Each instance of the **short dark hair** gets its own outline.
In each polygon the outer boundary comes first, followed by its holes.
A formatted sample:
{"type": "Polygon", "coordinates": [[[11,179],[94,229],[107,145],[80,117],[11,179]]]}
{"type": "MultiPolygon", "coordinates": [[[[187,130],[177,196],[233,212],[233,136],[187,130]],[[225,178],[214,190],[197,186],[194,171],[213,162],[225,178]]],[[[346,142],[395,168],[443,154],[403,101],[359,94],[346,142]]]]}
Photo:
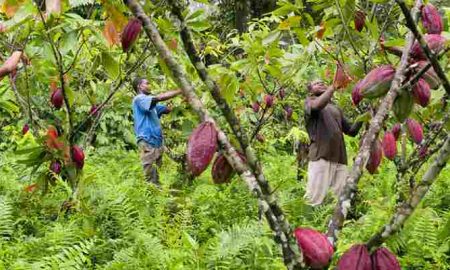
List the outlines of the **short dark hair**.
{"type": "Polygon", "coordinates": [[[136,77],[132,82],[132,86],[136,93],[139,93],[139,86],[145,78],[141,77],[136,77]]]}

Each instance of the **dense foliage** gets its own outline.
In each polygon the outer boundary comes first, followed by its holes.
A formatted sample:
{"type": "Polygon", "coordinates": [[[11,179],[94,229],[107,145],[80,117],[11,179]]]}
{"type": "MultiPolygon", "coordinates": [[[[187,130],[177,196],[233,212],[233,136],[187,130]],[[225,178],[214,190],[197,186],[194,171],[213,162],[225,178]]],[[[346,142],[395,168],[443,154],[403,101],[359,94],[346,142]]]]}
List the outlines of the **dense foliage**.
{"type": "MultiPolygon", "coordinates": [[[[212,182],[211,166],[196,179],[187,175],[184,157],[188,137],[200,120],[183,97],[169,101],[175,110],[162,120],[167,150],[161,171],[162,190],[144,182],[133,130],[131,103],[134,93],[129,83],[137,76],[144,76],[150,80],[152,94],[178,87],[170,68],[151,43],[143,30],[139,34],[136,27],[125,36],[121,33],[133,16],[122,1],[69,0],[61,1],[1,0],[0,33],[1,63],[15,51],[23,49],[25,55],[15,70],[0,80],[0,269],[285,269],[281,252],[255,198],[237,174],[229,184],[217,185],[212,182]],[[76,160],[76,155],[85,157],[83,164],[76,160]]],[[[183,12],[184,21],[193,34],[195,45],[210,75],[220,87],[220,94],[231,107],[262,163],[263,171],[292,227],[310,227],[325,233],[336,202],[330,194],[323,205],[313,210],[304,199],[306,181],[304,148],[308,141],[304,123],[304,100],[307,94],[306,83],[320,77],[330,84],[337,76],[346,77],[341,90],[335,94],[335,101],[350,119],[372,116],[382,102],[381,94],[375,99],[363,98],[356,107],[351,92],[357,82],[374,68],[383,65],[397,66],[400,58],[387,52],[387,47],[405,46],[406,28],[400,9],[393,1],[316,0],[307,1],[192,1],[183,12]]],[[[331,268],[350,246],[366,241],[392,218],[397,205],[410,195],[412,183],[405,180],[410,174],[418,184],[449,131],[445,88],[437,86],[425,103],[410,106],[407,116],[420,122],[420,134],[426,141],[435,136],[430,145],[431,155],[424,153],[423,164],[415,160],[422,149],[419,142],[408,139],[408,125],[403,125],[397,150],[359,182],[355,206],[340,235],[331,268]],[[401,168],[406,161],[414,161],[415,168],[401,168]]],[[[396,256],[404,269],[450,269],[450,172],[447,165],[421,204],[398,234],[392,235],[385,244],[396,256]]],[[[168,1],[143,1],[143,8],[155,23],[170,51],[186,72],[202,102],[236,148],[240,140],[233,134],[190,60],[180,36],[180,23],[173,15],[168,1]]],[[[360,141],[369,123],[357,138],[346,138],[350,164],[359,151],[360,141]]],[[[436,3],[443,15],[443,37],[448,37],[449,9],[436,3]]],[[[398,121],[391,112],[385,122],[380,140],[398,121]]],[[[447,55],[443,54],[439,61],[445,72],[449,71],[447,55]]]]}

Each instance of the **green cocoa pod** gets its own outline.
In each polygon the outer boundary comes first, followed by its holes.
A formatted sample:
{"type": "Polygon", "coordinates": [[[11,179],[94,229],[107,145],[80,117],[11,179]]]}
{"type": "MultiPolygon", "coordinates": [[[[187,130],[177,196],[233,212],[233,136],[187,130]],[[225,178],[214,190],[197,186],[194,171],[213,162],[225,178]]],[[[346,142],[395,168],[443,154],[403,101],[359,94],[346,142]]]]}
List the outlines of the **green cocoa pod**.
{"type": "Polygon", "coordinates": [[[367,74],[360,86],[360,95],[365,98],[376,98],[385,95],[389,90],[395,74],[395,70],[392,66],[388,65],[383,65],[372,70],[367,74]]]}
{"type": "Polygon", "coordinates": [[[411,93],[407,91],[402,91],[396,98],[393,105],[393,111],[395,116],[399,122],[404,122],[408,116],[409,116],[412,111],[414,103],[413,97],[411,93]]]}

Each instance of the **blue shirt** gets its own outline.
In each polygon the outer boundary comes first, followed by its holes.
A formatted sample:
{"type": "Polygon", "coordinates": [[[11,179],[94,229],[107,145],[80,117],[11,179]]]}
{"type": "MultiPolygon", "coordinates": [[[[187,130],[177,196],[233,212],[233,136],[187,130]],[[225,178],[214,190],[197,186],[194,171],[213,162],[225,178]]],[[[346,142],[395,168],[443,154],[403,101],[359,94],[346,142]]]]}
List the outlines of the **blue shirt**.
{"type": "Polygon", "coordinates": [[[165,111],[167,107],[164,105],[158,104],[151,106],[152,102],[153,96],[149,96],[144,94],[138,94],[133,100],[132,109],[133,107],[134,126],[135,134],[137,138],[137,141],[143,140],[152,146],[157,147],[161,147],[163,144],[163,136],[160,122],[160,118],[165,111]]]}

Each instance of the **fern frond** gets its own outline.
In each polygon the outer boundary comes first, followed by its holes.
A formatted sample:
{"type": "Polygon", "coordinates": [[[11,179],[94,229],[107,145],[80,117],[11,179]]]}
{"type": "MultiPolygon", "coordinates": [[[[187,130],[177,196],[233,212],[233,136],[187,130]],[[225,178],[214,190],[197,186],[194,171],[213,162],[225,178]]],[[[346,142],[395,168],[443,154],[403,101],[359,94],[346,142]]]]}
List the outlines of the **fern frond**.
{"type": "Polygon", "coordinates": [[[95,0],[69,0],[69,3],[70,7],[74,8],[77,7],[87,5],[96,3],[95,2],[95,0]]]}
{"type": "Polygon", "coordinates": [[[12,213],[12,207],[7,199],[7,198],[2,196],[1,198],[0,196],[0,236],[4,239],[9,239],[13,231],[13,222],[14,224],[12,213]]]}

